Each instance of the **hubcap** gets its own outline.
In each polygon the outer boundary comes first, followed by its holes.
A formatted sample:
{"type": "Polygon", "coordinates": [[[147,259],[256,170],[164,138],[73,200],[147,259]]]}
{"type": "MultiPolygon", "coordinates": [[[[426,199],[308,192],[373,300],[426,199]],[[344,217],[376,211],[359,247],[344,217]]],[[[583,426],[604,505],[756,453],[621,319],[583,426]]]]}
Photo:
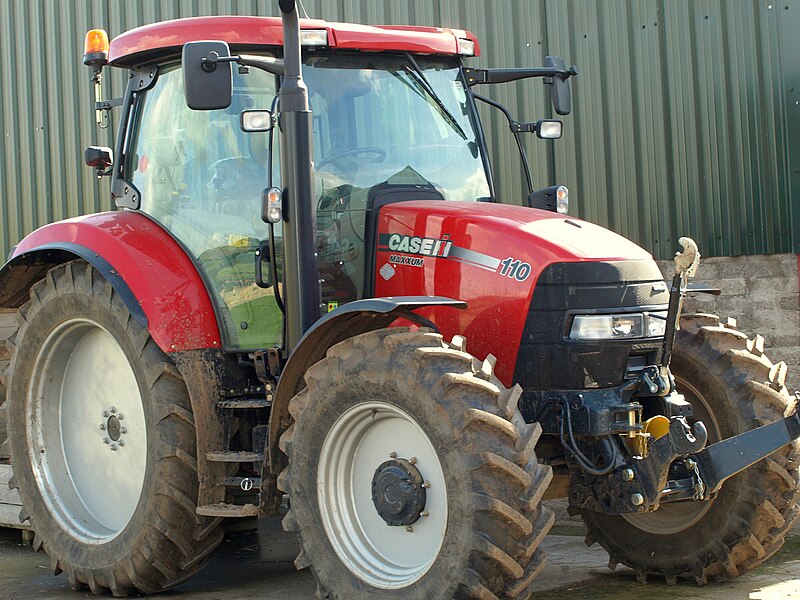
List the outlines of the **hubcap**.
{"type": "MultiPolygon", "coordinates": [[[[661,535],[668,535],[678,533],[687,529],[699,521],[710,508],[714,500],[704,501],[685,500],[661,504],[656,512],[623,515],[624,519],[636,527],[646,532],[661,535]]],[[[676,387],[692,405],[693,415],[691,422],[702,421],[707,427],[709,439],[708,444],[712,444],[721,439],[719,428],[707,403],[698,390],[685,380],[676,377],[676,387]]]]}
{"type": "Polygon", "coordinates": [[[372,487],[372,499],[376,509],[381,517],[388,525],[393,526],[411,525],[419,519],[426,502],[426,491],[421,473],[411,462],[404,459],[386,461],[380,465],[373,476],[372,487]]]}
{"type": "Polygon", "coordinates": [[[317,475],[318,502],[325,531],[338,556],[358,578],[378,588],[395,589],[406,587],[423,576],[433,564],[441,549],[447,526],[447,494],[444,473],[436,451],[427,435],[409,414],[392,405],[377,400],[354,406],[341,415],[327,434],[321,451],[317,475]]]}
{"type": "Polygon", "coordinates": [[[60,324],[45,341],[36,360],[29,388],[27,429],[32,467],[43,498],[54,518],[74,537],[88,543],[103,543],[114,539],[128,525],[138,505],[144,484],[147,453],[147,439],[145,417],[137,380],[126,356],[116,339],[99,324],[87,319],[73,319],[60,324]]]}

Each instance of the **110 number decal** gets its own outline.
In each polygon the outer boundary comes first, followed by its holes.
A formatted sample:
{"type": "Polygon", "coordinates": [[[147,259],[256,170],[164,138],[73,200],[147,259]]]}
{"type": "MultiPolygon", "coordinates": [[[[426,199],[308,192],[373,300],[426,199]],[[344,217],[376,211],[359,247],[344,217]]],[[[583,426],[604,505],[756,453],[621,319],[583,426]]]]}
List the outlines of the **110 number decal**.
{"type": "Polygon", "coordinates": [[[498,270],[499,274],[516,280],[521,282],[526,280],[529,276],[531,272],[531,265],[525,262],[509,257],[502,261],[501,261],[498,270]]]}

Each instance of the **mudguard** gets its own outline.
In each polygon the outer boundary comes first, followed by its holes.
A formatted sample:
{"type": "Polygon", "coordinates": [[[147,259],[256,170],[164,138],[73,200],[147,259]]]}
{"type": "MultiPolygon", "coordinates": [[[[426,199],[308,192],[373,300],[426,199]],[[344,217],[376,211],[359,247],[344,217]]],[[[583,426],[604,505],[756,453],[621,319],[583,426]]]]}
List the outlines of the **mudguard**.
{"type": "Polygon", "coordinates": [[[398,319],[406,319],[419,325],[437,328],[432,322],[412,311],[421,307],[447,306],[462,309],[468,307],[465,302],[438,296],[397,296],[391,297],[366,299],[348,303],[332,311],[318,321],[306,332],[292,352],[281,374],[271,409],[269,429],[269,470],[275,476],[285,467],[285,457],[278,447],[279,436],[291,425],[291,418],[288,411],[289,400],[303,388],[303,377],[308,368],[324,358],[329,348],[339,342],[363,333],[386,327],[398,319]]]}
{"type": "Polygon", "coordinates": [[[220,332],[213,306],[204,283],[192,261],[183,249],[163,228],[143,214],[131,211],[114,211],[70,219],[45,226],[33,232],[20,242],[11,258],[0,271],[0,307],[18,307],[27,301],[30,287],[56,265],[82,257],[104,275],[124,301],[132,316],[147,327],[158,346],[167,353],[207,348],[219,348],[221,344],[220,332]]]}

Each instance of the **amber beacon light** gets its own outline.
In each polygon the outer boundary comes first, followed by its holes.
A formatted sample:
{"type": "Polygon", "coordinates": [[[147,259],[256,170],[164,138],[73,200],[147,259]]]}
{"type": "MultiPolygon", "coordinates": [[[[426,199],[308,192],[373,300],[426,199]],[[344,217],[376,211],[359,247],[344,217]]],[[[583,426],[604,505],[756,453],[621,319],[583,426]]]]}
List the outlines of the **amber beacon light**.
{"type": "Polygon", "coordinates": [[[87,32],[85,39],[84,54],[84,63],[89,66],[97,67],[101,67],[107,64],[109,51],[109,40],[106,31],[101,29],[94,29],[87,32]]]}

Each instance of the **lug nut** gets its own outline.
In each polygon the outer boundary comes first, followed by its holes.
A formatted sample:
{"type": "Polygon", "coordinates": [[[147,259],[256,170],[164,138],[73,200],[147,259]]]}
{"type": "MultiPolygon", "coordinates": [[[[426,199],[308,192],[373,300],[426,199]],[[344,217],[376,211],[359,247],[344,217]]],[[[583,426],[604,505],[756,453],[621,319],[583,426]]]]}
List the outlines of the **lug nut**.
{"type": "Polygon", "coordinates": [[[631,497],[631,503],[635,506],[641,506],[644,502],[644,497],[639,493],[634,493],[631,497]]]}
{"type": "Polygon", "coordinates": [[[120,447],[124,446],[125,445],[124,441],[120,439],[117,443],[120,447]]]}
{"type": "Polygon", "coordinates": [[[103,442],[104,444],[108,444],[110,443],[110,439],[108,438],[103,438],[103,442]]]}
{"type": "Polygon", "coordinates": [[[409,459],[409,461],[408,462],[413,465],[417,463],[417,458],[413,456],[409,459]]]}
{"type": "Polygon", "coordinates": [[[411,525],[407,525],[409,526],[406,526],[406,531],[410,533],[414,532],[413,531],[413,527],[411,525]]]}
{"type": "Polygon", "coordinates": [[[99,426],[99,429],[105,431],[106,429],[106,425],[101,423],[99,426]]]}
{"type": "Polygon", "coordinates": [[[110,412],[113,414],[117,412],[117,410],[115,406],[113,406],[110,408],[110,412]]]}
{"type": "Polygon", "coordinates": [[[429,516],[429,512],[427,511],[422,511],[420,514],[421,517],[427,517],[429,516]]]}
{"type": "Polygon", "coordinates": [[[126,434],[128,430],[127,429],[126,427],[121,427],[120,429],[120,433],[122,434],[126,434]]]}
{"type": "Polygon", "coordinates": [[[118,448],[118,444],[116,443],[112,443],[110,447],[112,451],[116,451],[118,448]]]}
{"type": "Polygon", "coordinates": [[[421,485],[422,487],[427,489],[431,487],[431,486],[430,482],[424,481],[421,485]]]}
{"type": "Polygon", "coordinates": [[[124,418],[124,416],[122,412],[119,412],[117,415],[118,420],[123,420],[124,418]]]}
{"type": "Polygon", "coordinates": [[[633,470],[629,468],[627,468],[622,471],[622,478],[625,482],[629,482],[633,480],[635,478],[635,474],[633,470]]]}
{"type": "Polygon", "coordinates": [[[393,459],[397,457],[397,453],[394,451],[393,451],[389,453],[389,457],[393,459]]]}
{"type": "Polygon", "coordinates": [[[102,412],[102,416],[105,418],[109,417],[109,411],[105,410],[103,411],[102,412]]]}

